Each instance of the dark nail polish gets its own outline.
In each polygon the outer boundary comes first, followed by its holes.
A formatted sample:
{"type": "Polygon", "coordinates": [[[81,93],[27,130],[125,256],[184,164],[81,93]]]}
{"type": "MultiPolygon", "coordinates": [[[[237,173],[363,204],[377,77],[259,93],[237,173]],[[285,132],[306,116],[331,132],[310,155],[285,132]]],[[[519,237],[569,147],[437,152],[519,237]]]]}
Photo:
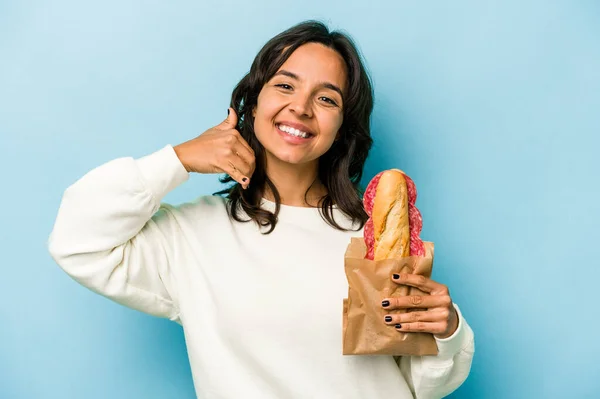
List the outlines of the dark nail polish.
{"type": "Polygon", "coordinates": [[[243,180],[242,181],[245,183],[248,179],[245,177],[241,179],[243,180]]]}
{"type": "Polygon", "coordinates": [[[400,329],[401,328],[401,324],[397,324],[396,323],[395,328],[400,329]]]}
{"type": "Polygon", "coordinates": [[[230,114],[230,110],[228,107],[227,112],[228,116],[230,114]]]}
{"type": "Polygon", "coordinates": [[[390,316],[385,316],[385,320],[386,322],[390,322],[392,321],[392,317],[390,316]]]}
{"type": "Polygon", "coordinates": [[[384,307],[388,307],[390,304],[391,303],[387,300],[383,300],[385,301],[382,301],[382,306],[384,307]]]}
{"type": "Polygon", "coordinates": [[[395,279],[399,279],[400,275],[399,277],[399,274],[393,274],[393,278],[395,279]]]}

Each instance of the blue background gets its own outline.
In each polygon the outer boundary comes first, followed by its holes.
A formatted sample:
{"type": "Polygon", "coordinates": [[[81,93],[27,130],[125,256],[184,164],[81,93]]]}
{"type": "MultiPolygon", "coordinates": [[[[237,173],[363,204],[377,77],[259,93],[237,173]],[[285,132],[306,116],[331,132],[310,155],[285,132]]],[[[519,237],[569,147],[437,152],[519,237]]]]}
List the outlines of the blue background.
{"type": "MultiPolygon", "coordinates": [[[[0,1],[0,165],[2,189],[0,308],[0,398],[191,398],[195,395],[180,326],[133,311],[98,296],[76,284],[53,263],[45,247],[64,189],[89,170],[116,157],[144,155],[195,136],[224,120],[232,88],[247,71],[258,50],[271,37],[303,19],[316,18],[348,31],[358,42],[375,83],[376,103],[372,124],[375,145],[367,164],[363,185],[380,170],[395,167],[403,168],[418,185],[418,205],[424,217],[423,238],[437,243],[433,278],[446,284],[475,331],[477,346],[471,376],[451,398],[600,398],[598,260],[600,107],[600,3],[596,1],[401,1],[391,2],[305,1],[301,2],[251,1],[115,1],[92,2],[56,1],[0,1]]],[[[166,201],[179,203],[220,189],[216,175],[197,175],[167,196],[166,201]]]]}

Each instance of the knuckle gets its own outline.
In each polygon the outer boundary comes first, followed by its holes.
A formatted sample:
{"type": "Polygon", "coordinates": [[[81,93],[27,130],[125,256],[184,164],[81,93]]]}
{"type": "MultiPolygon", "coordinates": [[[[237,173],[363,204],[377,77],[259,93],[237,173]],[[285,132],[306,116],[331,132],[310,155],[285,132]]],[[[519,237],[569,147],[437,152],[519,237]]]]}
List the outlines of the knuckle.
{"type": "Polygon", "coordinates": [[[413,295],[409,297],[409,299],[411,304],[416,306],[421,304],[422,302],[422,297],[417,295],[413,295]]]}
{"type": "Polygon", "coordinates": [[[235,134],[233,133],[226,135],[225,141],[227,144],[232,145],[237,141],[237,138],[235,134]]]}
{"type": "Polygon", "coordinates": [[[449,307],[452,303],[452,301],[449,295],[444,295],[442,298],[442,302],[445,306],[449,307]]]}
{"type": "Polygon", "coordinates": [[[441,315],[444,319],[448,319],[450,315],[450,311],[448,309],[444,309],[441,311],[441,315]]]}
{"type": "Polygon", "coordinates": [[[425,330],[425,326],[423,322],[419,322],[415,323],[415,328],[417,331],[421,331],[425,330]]]}
{"type": "Polygon", "coordinates": [[[422,275],[417,275],[416,278],[416,282],[417,284],[422,286],[426,284],[427,278],[422,275]]]}
{"type": "Polygon", "coordinates": [[[438,328],[440,332],[444,332],[448,330],[448,323],[444,322],[445,323],[441,323],[438,328]]]}
{"type": "Polygon", "coordinates": [[[409,315],[410,321],[414,322],[418,322],[421,321],[421,317],[420,312],[410,312],[409,315]]]}

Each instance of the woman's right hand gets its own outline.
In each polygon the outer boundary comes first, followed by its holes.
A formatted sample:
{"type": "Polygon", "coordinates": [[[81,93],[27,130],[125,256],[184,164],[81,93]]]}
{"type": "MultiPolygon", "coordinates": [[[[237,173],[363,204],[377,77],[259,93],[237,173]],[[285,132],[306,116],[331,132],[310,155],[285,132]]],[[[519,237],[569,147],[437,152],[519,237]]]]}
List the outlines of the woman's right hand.
{"type": "Polygon", "coordinates": [[[236,129],[238,118],[233,108],[229,108],[228,118],[220,124],[206,131],[197,137],[174,147],[176,153],[185,168],[189,172],[194,172],[204,174],[227,173],[245,189],[248,187],[252,175],[255,169],[255,155],[253,150],[236,129]]]}

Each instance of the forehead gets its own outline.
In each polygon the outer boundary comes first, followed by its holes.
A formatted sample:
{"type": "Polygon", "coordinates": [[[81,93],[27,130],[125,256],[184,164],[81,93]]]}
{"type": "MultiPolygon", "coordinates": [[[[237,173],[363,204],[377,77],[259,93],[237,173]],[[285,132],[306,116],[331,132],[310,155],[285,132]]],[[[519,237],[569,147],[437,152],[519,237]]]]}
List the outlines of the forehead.
{"type": "Polygon", "coordinates": [[[347,74],[345,61],[338,52],[319,43],[307,43],[297,48],[284,63],[280,69],[292,72],[308,83],[314,83],[329,82],[339,87],[345,91],[346,87],[347,74]]]}

